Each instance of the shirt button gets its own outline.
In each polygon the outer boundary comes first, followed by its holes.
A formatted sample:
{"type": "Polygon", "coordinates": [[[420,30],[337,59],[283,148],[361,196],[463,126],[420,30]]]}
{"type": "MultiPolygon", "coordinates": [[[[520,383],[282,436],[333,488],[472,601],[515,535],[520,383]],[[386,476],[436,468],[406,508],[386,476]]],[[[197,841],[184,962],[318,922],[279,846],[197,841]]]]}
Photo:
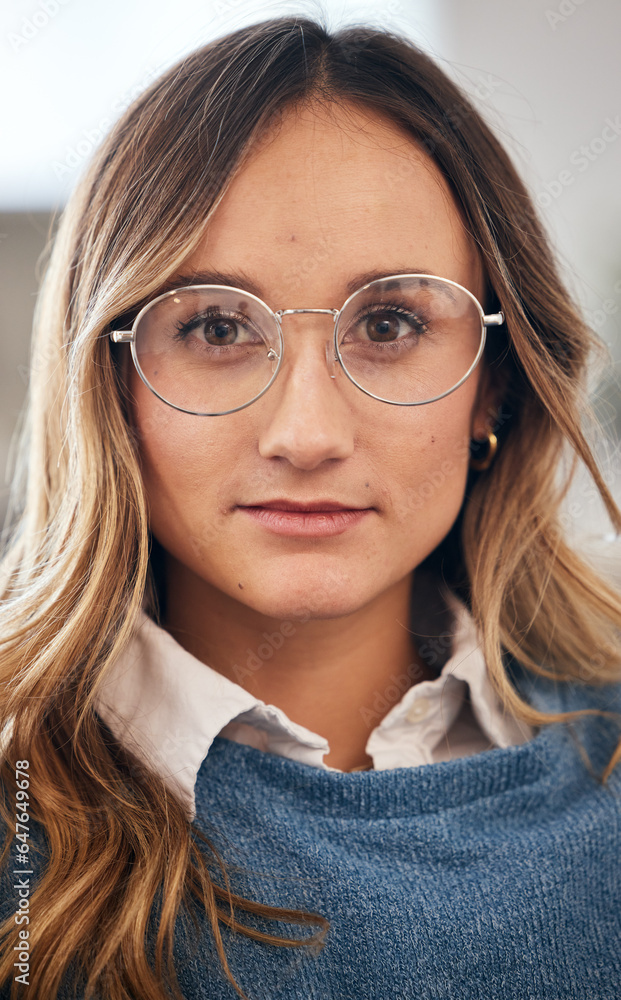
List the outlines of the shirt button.
{"type": "Polygon", "coordinates": [[[415,700],[409,709],[406,715],[407,720],[413,723],[418,722],[425,718],[428,713],[430,705],[430,699],[424,696],[421,696],[415,700]]]}

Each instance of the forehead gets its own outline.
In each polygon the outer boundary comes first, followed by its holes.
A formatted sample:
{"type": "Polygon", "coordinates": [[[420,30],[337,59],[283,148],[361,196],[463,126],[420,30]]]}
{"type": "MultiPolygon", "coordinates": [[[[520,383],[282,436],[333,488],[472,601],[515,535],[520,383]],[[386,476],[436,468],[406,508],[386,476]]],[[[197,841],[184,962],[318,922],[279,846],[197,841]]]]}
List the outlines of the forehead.
{"type": "Polygon", "coordinates": [[[456,280],[480,296],[482,289],[482,267],[464,226],[461,211],[449,185],[438,166],[404,129],[372,110],[348,103],[328,106],[317,104],[287,109],[255,145],[236,174],[207,223],[204,238],[188,260],[184,271],[212,266],[255,274],[260,282],[269,274],[274,295],[288,295],[290,287],[302,282],[310,295],[329,289],[338,296],[352,274],[377,270],[387,274],[410,269],[433,273],[456,280]]]}

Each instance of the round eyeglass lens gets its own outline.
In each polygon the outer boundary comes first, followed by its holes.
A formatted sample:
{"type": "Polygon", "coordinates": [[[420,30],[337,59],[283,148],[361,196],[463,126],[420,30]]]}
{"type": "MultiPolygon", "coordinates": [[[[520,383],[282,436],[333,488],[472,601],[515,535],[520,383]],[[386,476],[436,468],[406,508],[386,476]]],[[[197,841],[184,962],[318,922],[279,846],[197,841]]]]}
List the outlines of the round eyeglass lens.
{"type": "Polygon", "coordinates": [[[342,309],[337,328],[338,352],[344,368],[352,381],[365,391],[388,402],[407,404],[428,402],[448,393],[466,379],[480,358],[485,340],[483,313],[477,300],[467,291],[447,280],[426,276],[378,279],[354,293],[342,309]]]}
{"type": "Polygon", "coordinates": [[[187,287],[167,293],[152,302],[138,318],[133,347],[135,360],[139,373],[148,386],[165,401],[178,408],[195,414],[216,415],[245,406],[264,392],[275,376],[280,355],[280,334],[275,319],[253,296],[238,289],[204,285],[187,287]]]}

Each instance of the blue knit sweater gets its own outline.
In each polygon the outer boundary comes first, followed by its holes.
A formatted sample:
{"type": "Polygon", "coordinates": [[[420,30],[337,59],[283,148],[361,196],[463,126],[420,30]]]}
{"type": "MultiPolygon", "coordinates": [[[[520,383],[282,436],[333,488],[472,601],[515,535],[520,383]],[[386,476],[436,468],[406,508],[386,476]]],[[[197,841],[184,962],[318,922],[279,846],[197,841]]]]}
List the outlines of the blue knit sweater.
{"type": "MultiPolygon", "coordinates": [[[[197,824],[239,870],[229,870],[232,890],[262,903],[320,913],[332,922],[322,951],[264,945],[222,927],[225,948],[233,975],[251,1000],[619,1000],[621,996],[621,765],[602,786],[590,772],[579,747],[584,748],[597,775],[606,766],[620,733],[619,724],[594,715],[578,722],[543,727],[529,743],[414,768],[348,773],[326,771],[219,737],[202,764],[196,785],[197,824]]],[[[205,917],[197,940],[178,922],[174,957],[185,1000],[235,1000],[237,995],[222,973],[205,917]]],[[[621,712],[621,684],[602,688],[524,681],[521,688],[528,701],[545,711],[595,706],[621,712]]],[[[269,933],[304,938],[316,928],[277,922],[239,912],[240,921],[269,933]]]]}
{"type": "MultiPolygon", "coordinates": [[[[578,747],[581,743],[598,775],[603,770],[621,733],[617,724],[592,716],[578,722],[544,727],[529,743],[420,767],[348,774],[328,772],[218,737],[199,771],[196,791],[197,823],[229,858],[257,874],[233,874],[232,889],[267,904],[319,911],[332,922],[325,946],[316,957],[303,948],[282,948],[258,943],[224,929],[223,935],[232,973],[251,1000],[460,1000],[621,1000],[621,764],[603,787],[589,772],[578,747]]],[[[217,970],[215,951],[205,936],[195,958],[180,940],[180,983],[187,1000],[232,1000],[237,994],[217,970]]],[[[610,686],[599,691],[575,684],[558,686],[540,680],[526,698],[540,709],[561,711],[590,706],[621,711],[621,688],[610,686]]],[[[309,930],[239,914],[241,920],[262,930],[302,937],[309,930]]]]}

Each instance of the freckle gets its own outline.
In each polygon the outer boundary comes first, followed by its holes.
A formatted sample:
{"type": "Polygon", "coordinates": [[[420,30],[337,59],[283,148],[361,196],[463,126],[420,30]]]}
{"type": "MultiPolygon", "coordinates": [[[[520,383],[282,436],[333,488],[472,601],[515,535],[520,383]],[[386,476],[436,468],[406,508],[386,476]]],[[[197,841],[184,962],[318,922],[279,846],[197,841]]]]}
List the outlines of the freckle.
{"type": "Polygon", "coordinates": [[[295,241],[296,239],[295,235],[292,235],[290,239],[291,241],[295,241]]]}
{"type": "Polygon", "coordinates": [[[435,439],[432,435],[431,440],[432,445],[434,442],[435,444],[435,439]]]}
{"type": "Polygon", "coordinates": [[[369,487],[369,483],[367,481],[365,484],[365,487],[369,487]]]}
{"type": "Polygon", "coordinates": [[[238,587],[241,589],[243,589],[243,585],[240,583],[238,583],[238,587]]]}

